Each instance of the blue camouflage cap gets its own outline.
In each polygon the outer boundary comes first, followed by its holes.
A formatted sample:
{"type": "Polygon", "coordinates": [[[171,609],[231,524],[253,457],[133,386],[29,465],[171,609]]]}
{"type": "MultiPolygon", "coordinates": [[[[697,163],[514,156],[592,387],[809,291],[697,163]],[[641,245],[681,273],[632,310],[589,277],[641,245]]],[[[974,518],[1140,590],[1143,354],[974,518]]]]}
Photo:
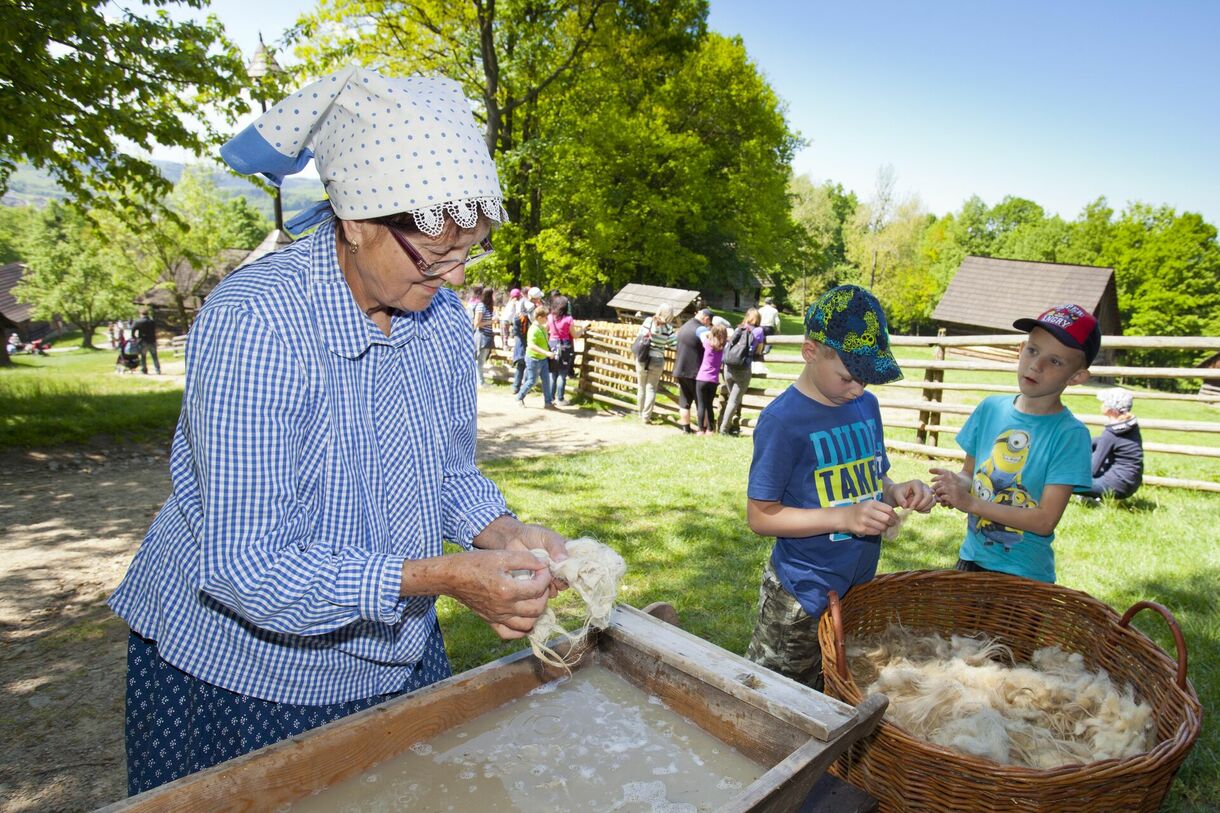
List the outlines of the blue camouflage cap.
{"type": "Polygon", "coordinates": [[[890,349],[887,322],[883,309],[874,295],[859,286],[843,285],[832,289],[823,294],[807,311],[804,324],[807,338],[834,349],[852,377],[866,384],[883,384],[901,379],[903,375],[890,349]]]}

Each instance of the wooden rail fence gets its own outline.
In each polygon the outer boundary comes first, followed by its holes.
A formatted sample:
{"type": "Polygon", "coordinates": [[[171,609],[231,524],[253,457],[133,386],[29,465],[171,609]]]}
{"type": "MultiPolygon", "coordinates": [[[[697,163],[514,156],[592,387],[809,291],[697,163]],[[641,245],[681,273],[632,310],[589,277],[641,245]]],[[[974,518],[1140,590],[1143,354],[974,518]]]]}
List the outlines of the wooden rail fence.
{"type": "MultiPolygon", "coordinates": [[[[1018,393],[1017,385],[944,381],[946,371],[1016,373],[1014,349],[1024,337],[1019,335],[943,336],[891,336],[891,342],[900,357],[902,347],[931,347],[933,359],[898,358],[907,379],[874,389],[881,407],[887,411],[886,428],[914,429],[914,442],[887,437],[886,446],[897,451],[941,458],[962,459],[965,455],[958,448],[939,445],[942,435],[954,435],[961,427],[944,422],[945,416],[969,416],[980,397],[995,393],[1018,393]],[[969,402],[944,402],[944,393],[981,394],[969,402]],[[961,350],[972,357],[964,360],[946,357],[961,350]],[[922,380],[914,380],[914,372],[923,370],[922,380]],[[991,354],[1008,352],[1009,360],[991,354]]],[[[639,327],[617,323],[589,322],[577,347],[578,390],[586,398],[626,410],[636,410],[637,374],[630,346],[639,327]]],[[[742,429],[752,427],[755,415],[798,377],[803,362],[798,354],[784,351],[799,348],[802,336],[772,336],[764,371],[757,367],[743,401],[742,429]]],[[[1096,365],[1090,369],[1094,378],[1193,379],[1220,384],[1220,369],[1143,367],[1096,365]]],[[[1102,350],[1153,348],[1220,350],[1220,337],[1139,337],[1103,336],[1102,350]]],[[[1143,429],[1172,431],[1195,436],[1220,433],[1220,421],[1139,418],[1143,429]]],[[[1149,453],[1220,459],[1220,447],[1185,443],[1144,442],[1144,450],[1149,453]]],[[[672,419],[677,417],[677,396],[672,377],[673,351],[668,355],[654,414],[672,419]]],[[[1149,391],[1138,393],[1140,401],[1182,401],[1220,405],[1220,392],[1180,393],[1149,391]]],[[[1154,485],[1220,493],[1220,482],[1145,475],[1144,482],[1154,485]]],[[[1103,415],[1076,414],[1086,426],[1105,426],[1103,415]]],[[[1097,388],[1081,386],[1068,388],[1067,395],[1095,395],[1097,388]]]]}

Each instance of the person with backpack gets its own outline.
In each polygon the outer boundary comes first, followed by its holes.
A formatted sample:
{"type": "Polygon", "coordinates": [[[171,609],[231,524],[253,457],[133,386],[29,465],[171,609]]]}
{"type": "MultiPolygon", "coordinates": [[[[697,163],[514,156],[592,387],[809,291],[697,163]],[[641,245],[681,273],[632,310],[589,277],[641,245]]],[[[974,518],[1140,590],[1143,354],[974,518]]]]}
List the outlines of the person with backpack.
{"type": "Polygon", "coordinates": [[[667,350],[676,346],[677,337],[672,325],[673,317],[673,309],[669,303],[661,303],[653,316],[644,320],[637,335],[637,341],[642,338],[648,338],[648,352],[643,359],[636,359],[637,383],[637,403],[641,421],[645,424],[651,423],[658,388],[665,364],[667,350]]]}
{"type": "Polygon", "coordinates": [[[724,367],[725,395],[721,408],[720,434],[739,434],[740,413],[744,395],[748,390],[752,375],[752,365],[756,351],[761,348],[764,338],[760,323],[760,315],[757,309],[749,307],[742,321],[730,336],[723,358],[724,367]]]}

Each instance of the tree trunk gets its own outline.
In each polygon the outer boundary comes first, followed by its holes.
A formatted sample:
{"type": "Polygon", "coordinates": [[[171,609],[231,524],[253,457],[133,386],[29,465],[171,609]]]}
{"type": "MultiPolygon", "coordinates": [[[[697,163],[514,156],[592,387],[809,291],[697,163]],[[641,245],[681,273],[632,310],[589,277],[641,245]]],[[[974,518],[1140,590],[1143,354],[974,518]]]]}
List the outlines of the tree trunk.
{"type": "MultiPolygon", "coordinates": [[[[0,337],[0,367],[8,367],[12,366],[12,361],[7,351],[7,335],[0,337]]],[[[7,328],[5,328],[3,333],[7,334],[8,332],[7,328]]]]}
{"type": "Polygon", "coordinates": [[[96,324],[90,321],[73,322],[82,332],[82,341],[81,345],[82,349],[96,349],[93,344],[93,334],[96,324]]]}
{"type": "Polygon", "coordinates": [[[190,324],[184,298],[176,289],[173,293],[175,307],[178,313],[180,323],[184,333],[188,331],[190,324]]]}

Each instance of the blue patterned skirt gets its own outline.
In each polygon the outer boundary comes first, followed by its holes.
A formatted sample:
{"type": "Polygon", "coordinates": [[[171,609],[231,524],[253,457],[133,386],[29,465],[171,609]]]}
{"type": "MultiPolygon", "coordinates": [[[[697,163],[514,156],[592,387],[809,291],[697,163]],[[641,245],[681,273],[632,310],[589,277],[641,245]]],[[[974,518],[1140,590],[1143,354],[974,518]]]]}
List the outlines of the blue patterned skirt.
{"type": "Polygon", "coordinates": [[[167,663],[158,654],[156,644],[132,632],[129,637],[125,730],[129,795],[136,794],[346,716],[452,675],[439,628],[434,626],[423,656],[400,691],[343,703],[320,705],[296,705],[255,699],[202,682],[167,663]]]}

